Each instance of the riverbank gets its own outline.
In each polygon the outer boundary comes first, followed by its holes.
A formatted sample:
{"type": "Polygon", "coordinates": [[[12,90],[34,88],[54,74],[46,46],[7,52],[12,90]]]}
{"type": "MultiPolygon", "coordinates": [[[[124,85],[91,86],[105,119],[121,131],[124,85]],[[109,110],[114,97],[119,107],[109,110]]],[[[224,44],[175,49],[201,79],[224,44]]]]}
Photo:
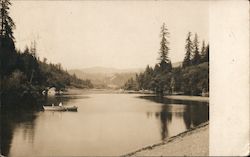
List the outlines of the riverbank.
{"type": "MultiPolygon", "coordinates": [[[[209,102],[209,97],[202,96],[198,96],[182,95],[165,95],[164,97],[169,99],[182,100],[196,101],[209,102]]],[[[122,90],[124,91],[120,91],[120,93],[138,94],[157,95],[152,91],[147,91],[149,90],[142,91],[126,90],[122,90]]]]}
{"type": "Polygon", "coordinates": [[[131,153],[125,155],[123,155],[128,157],[131,156],[208,156],[209,154],[209,124],[210,123],[206,122],[193,129],[190,130],[177,135],[171,138],[166,141],[146,147],[131,153]]]}
{"type": "Polygon", "coordinates": [[[196,101],[209,102],[209,97],[195,96],[180,95],[170,95],[166,96],[163,96],[169,99],[183,100],[196,101]]]}

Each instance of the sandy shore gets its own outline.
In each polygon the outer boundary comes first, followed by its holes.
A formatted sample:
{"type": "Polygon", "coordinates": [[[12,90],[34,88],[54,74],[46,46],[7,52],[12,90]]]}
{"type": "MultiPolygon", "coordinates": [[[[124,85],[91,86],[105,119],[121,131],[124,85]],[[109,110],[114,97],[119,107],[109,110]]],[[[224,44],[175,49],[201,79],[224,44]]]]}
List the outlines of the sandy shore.
{"type": "Polygon", "coordinates": [[[195,128],[180,134],[169,139],[167,141],[143,148],[134,152],[130,153],[124,156],[208,156],[209,154],[209,127],[208,122],[207,122],[195,128]]]}
{"type": "Polygon", "coordinates": [[[191,96],[177,95],[172,95],[168,96],[163,96],[169,99],[184,100],[196,101],[209,102],[209,97],[195,96],[191,96]]]}

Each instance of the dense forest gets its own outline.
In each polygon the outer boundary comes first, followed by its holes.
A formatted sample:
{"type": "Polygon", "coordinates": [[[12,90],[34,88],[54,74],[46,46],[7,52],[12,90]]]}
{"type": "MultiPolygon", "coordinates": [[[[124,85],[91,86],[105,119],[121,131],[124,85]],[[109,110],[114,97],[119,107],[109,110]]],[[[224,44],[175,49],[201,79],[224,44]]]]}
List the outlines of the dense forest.
{"type": "Polygon", "coordinates": [[[71,75],[58,64],[47,63],[47,59],[43,59],[42,62],[37,55],[36,44],[37,43],[33,42],[30,47],[26,47],[24,51],[17,50],[15,46],[15,39],[13,33],[13,29],[15,29],[15,24],[12,19],[9,15],[9,7],[11,4],[9,0],[1,1],[0,8],[1,13],[0,16],[0,57],[0,61],[1,91],[0,90],[2,107],[6,104],[5,101],[14,100],[16,101],[20,99],[35,99],[41,97],[43,91],[55,86],[56,90],[63,90],[67,87],[92,88],[93,86],[89,80],[82,80],[78,78],[74,75],[71,75]]]}
{"type": "Polygon", "coordinates": [[[147,66],[144,72],[137,74],[135,79],[131,78],[125,84],[123,88],[126,90],[133,90],[137,91],[142,90],[147,90],[152,91],[159,94],[174,94],[197,95],[208,95],[209,89],[209,44],[206,45],[204,40],[200,50],[199,45],[198,35],[196,33],[192,41],[192,33],[188,32],[185,45],[185,56],[181,66],[173,68],[170,58],[168,57],[170,48],[169,47],[169,37],[170,33],[164,23],[161,29],[160,36],[161,38],[159,54],[159,62],[153,67],[147,66]]]}

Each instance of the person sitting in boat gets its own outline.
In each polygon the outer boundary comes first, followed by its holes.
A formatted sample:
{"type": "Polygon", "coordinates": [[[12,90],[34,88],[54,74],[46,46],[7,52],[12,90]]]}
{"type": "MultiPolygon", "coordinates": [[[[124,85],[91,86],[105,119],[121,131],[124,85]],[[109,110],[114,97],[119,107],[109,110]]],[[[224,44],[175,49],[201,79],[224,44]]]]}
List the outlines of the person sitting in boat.
{"type": "Polygon", "coordinates": [[[62,107],[62,102],[60,102],[59,105],[59,107],[62,107]]]}

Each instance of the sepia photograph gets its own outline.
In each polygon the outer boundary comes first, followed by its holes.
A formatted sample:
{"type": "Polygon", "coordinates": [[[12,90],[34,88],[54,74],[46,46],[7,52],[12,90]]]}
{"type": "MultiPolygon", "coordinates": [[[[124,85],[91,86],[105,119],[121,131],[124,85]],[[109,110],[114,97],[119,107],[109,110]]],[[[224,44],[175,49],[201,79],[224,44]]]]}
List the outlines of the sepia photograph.
{"type": "Polygon", "coordinates": [[[0,0],[0,51],[1,65],[0,70],[1,82],[0,146],[0,156],[21,156],[25,157],[42,156],[143,156],[209,156],[210,99],[209,84],[210,73],[209,52],[210,42],[209,11],[210,1],[96,1],[60,0],[56,1],[44,0],[39,1],[31,0],[0,0]]]}

